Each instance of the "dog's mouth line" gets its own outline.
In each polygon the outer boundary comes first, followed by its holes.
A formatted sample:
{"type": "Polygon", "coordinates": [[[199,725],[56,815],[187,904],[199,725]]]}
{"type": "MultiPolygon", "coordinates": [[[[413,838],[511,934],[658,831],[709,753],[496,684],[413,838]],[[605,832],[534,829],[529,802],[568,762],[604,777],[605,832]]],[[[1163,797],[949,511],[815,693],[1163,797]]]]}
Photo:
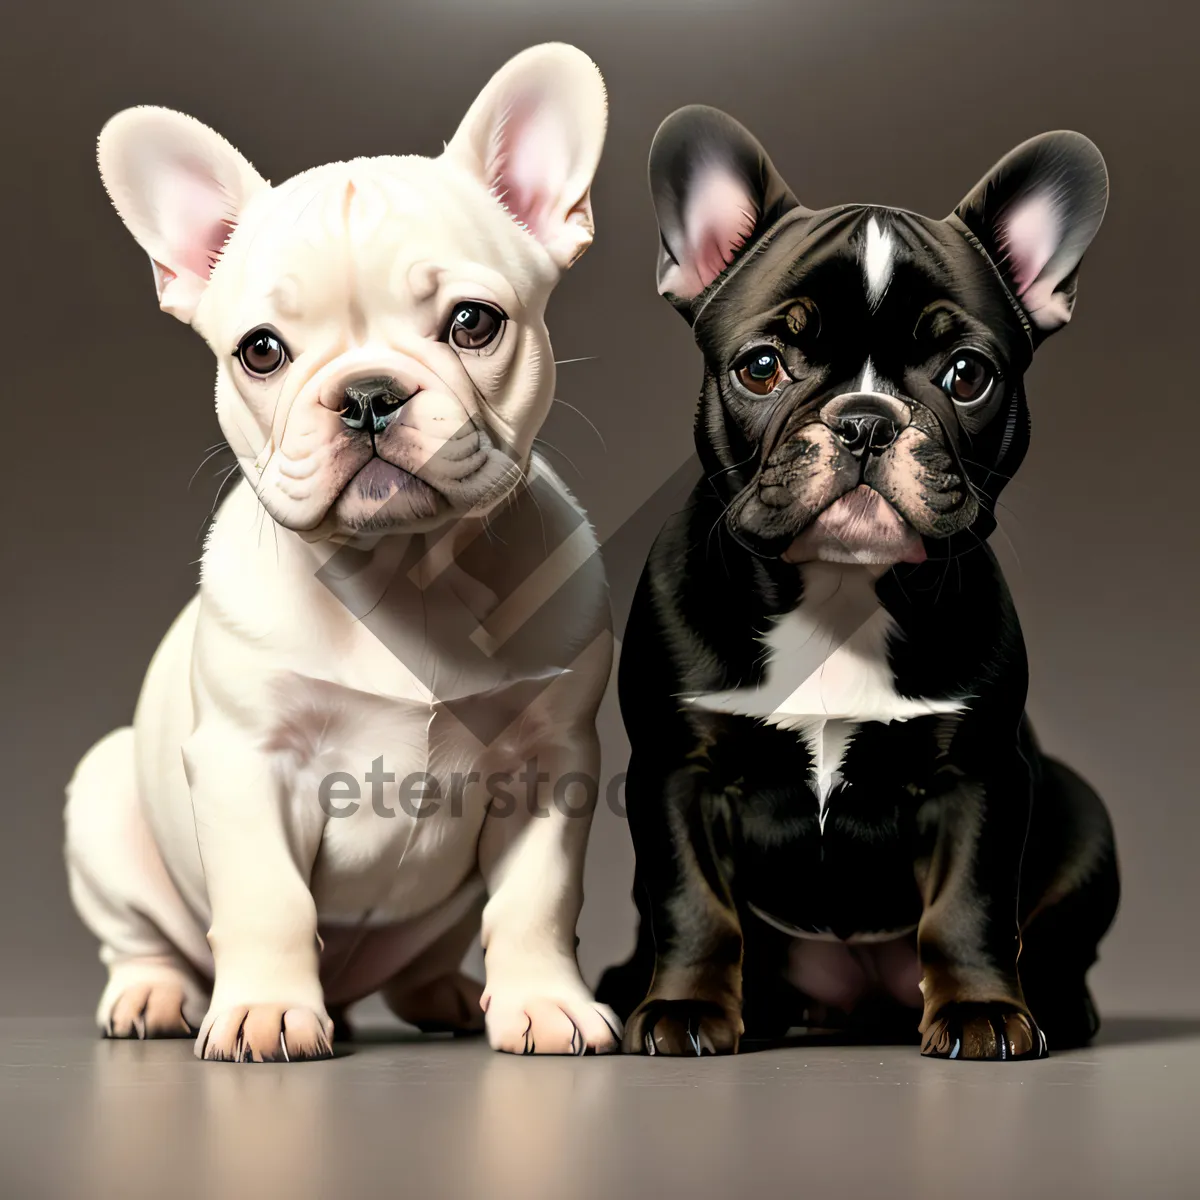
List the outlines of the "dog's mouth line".
{"type": "Polygon", "coordinates": [[[926,556],[921,534],[888,499],[869,484],[860,483],[831,502],[794,536],[779,556],[784,562],[799,563],[819,559],[838,561],[858,561],[868,564],[888,562],[922,562],[926,556]]]}
{"type": "Polygon", "coordinates": [[[428,493],[439,497],[441,492],[415,473],[375,452],[347,481],[339,493],[337,499],[354,497],[368,501],[375,500],[383,502],[402,492],[428,493]]]}
{"type": "MultiPolygon", "coordinates": [[[[376,450],[347,480],[332,501],[328,512],[343,510],[343,518],[357,529],[380,529],[416,518],[425,519],[440,513],[459,511],[466,504],[472,509],[503,498],[523,477],[523,472],[514,464],[497,478],[487,481],[482,491],[468,487],[460,496],[455,488],[464,485],[463,477],[447,479],[447,487],[438,486],[413,470],[396,464],[376,450]],[[394,505],[401,505],[413,511],[399,512],[394,505]]],[[[473,480],[482,472],[482,468],[469,476],[473,480]]]]}
{"type": "Polygon", "coordinates": [[[910,521],[906,518],[896,505],[871,484],[861,480],[858,484],[831,500],[807,522],[794,536],[800,536],[819,522],[826,521],[833,515],[845,523],[849,530],[870,522],[877,512],[892,517],[906,527],[916,532],[910,521]]]}

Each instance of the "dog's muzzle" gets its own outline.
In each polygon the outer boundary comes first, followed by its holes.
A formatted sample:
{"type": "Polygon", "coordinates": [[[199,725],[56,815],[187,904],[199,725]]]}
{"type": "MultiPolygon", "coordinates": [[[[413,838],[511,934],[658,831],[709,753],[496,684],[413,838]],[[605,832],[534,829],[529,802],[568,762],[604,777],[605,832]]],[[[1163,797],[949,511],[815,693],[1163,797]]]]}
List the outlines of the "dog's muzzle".
{"type": "Polygon", "coordinates": [[[404,391],[391,377],[378,377],[356,381],[346,385],[343,392],[343,405],[340,414],[343,423],[348,429],[376,434],[383,432],[395,418],[414,393],[404,391]]]}
{"type": "Polygon", "coordinates": [[[898,561],[915,561],[920,536],[910,531],[884,491],[875,490],[886,469],[886,456],[913,422],[913,408],[907,401],[878,391],[844,392],[783,415],[765,438],[760,469],[728,508],[727,524],[732,537],[759,557],[774,558],[797,548],[797,539],[808,529],[814,557],[828,557],[829,547],[843,544],[848,558],[833,561],[882,561],[882,557],[895,550],[898,561]],[[830,439],[838,445],[832,460],[827,456],[830,439]],[[855,548],[860,540],[862,555],[855,559],[855,548]]]}

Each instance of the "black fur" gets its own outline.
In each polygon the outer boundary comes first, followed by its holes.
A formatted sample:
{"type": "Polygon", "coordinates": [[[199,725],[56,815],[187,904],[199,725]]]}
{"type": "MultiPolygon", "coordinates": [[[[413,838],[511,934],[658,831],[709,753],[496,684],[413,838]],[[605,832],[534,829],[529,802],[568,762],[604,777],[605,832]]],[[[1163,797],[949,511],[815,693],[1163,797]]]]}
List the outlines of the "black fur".
{"type": "Polygon", "coordinates": [[[996,560],[987,546],[997,494],[1025,456],[1029,427],[1022,376],[1052,322],[1029,309],[1035,295],[1005,236],[1005,219],[1029,196],[1053,195],[1060,225],[1045,273],[1058,277],[1051,308],[1070,315],[1078,257],[1098,227],[1107,189],[1103,162],[1079,134],[1052,134],[1017,148],[943,221],[858,204],[815,212],[801,206],[753,138],[723,113],[692,107],[667,120],[656,139],[649,172],[663,239],[659,286],[692,325],[706,365],[695,434],[704,477],[655,542],[633,603],[620,666],[620,702],[633,749],[626,789],[641,925],[634,958],[606,974],[598,994],[625,1018],[627,1051],[695,1054],[736,1050],[741,1035],[775,1036],[794,1024],[843,1022],[889,1034],[920,1028],[926,1055],[1014,1059],[1089,1040],[1098,1022],[1084,979],[1117,906],[1118,883],[1111,827],[1100,800],[1077,775],[1039,750],[1024,714],[1028,668],[1019,623],[996,560]],[[803,570],[781,558],[835,500],[858,487],[886,497],[927,557],[882,568],[874,593],[897,627],[886,651],[899,696],[965,700],[961,712],[861,723],[842,761],[822,830],[807,741],[794,730],[689,704],[689,698],[783,680],[782,696],[809,673],[764,659],[762,635],[803,599],[803,570]],[[869,995],[850,1012],[819,1006],[788,980],[797,941],[782,929],[846,940],[901,931],[919,954],[924,1013],[893,996],[869,995]],[[746,192],[747,225],[725,248],[723,269],[695,293],[672,293],[672,282],[688,277],[690,190],[714,164],[746,192]],[[997,371],[985,401],[963,407],[941,387],[946,365],[966,345],[997,371]],[[770,396],[755,397],[734,379],[748,347],[774,346],[785,379],[770,396]],[[872,220],[894,247],[886,292],[873,298],[864,284],[864,241],[872,220]],[[879,398],[855,391],[869,360],[879,398]],[[862,446],[881,429],[878,451],[862,446]]]}

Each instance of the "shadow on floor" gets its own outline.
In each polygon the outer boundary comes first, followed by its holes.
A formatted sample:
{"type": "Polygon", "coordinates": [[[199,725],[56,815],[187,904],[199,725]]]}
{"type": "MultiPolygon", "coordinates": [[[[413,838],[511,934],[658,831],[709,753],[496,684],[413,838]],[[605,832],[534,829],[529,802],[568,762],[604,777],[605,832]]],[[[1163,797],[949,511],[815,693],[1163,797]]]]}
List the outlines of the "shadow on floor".
{"type": "MultiPolygon", "coordinates": [[[[1200,1036],[1200,1018],[1178,1017],[1102,1016],[1102,1027],[1093,1044],[1097,1048],[1112,1046],[1138,1045],[1185,1040],[1200,1036]]],[[[779,1041],[746,1041],[742,1048],[745,1053],[780,1046],[881,1046],[920,1045],[920,1037],[915,1033],[910,1037],[897,1036],[894,1031],[891,1035],[873,1037],[868,1034],[819,1030],[794,1030],[786,1038],[779,1041]]]]}
{"type": "MultiPolygon", "coordinates": [[[[1200,1036],[1200,1018],[1167,1017],[1113,1016],[1103,1018],[1102,1028],[1094,1043],[1096,1047],[1140,1045],[1183,1040],[1200,1036]]],[[[784,1038],[776,1040],[747,1040],[742,1043],[741,1053],[751,1053],[783,1047],[920,1045],[920,1036],[914,1031],[908,1038],[893,1034],[876,1037],[837,1030],[796,1029],[784,1038]]],[[[431,1040],[474,1041],[475,1035],[464,1038],[447,1034],[425,1035],[398,1023],[394,1025],[370,1025],[354,1028],[352,1036],[346,1040],[338,1039],[336,1055],[352,1054],[355,1046],[425,1043],[431,1040]]]]}
{"type": "Polygon", "coordinates": [[[461,1035],[445,1033],[428,1034],[422,1033],[406,1025],[397,1022],[393,1024],[352,1024],[348,1035],[340,1030],[335,1039],[336,1049],[352,1052],[355,1046],[378,1045],[427,1044],[433,1041],[471,1041],[482,1038],[482,1034],[461,1035]]]}

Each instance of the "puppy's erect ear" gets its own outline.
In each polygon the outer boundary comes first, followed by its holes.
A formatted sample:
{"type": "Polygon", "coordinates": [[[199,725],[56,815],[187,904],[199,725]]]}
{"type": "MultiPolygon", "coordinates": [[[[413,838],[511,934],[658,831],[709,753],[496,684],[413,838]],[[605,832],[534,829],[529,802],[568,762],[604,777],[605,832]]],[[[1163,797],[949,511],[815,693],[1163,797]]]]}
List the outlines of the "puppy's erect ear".
{"type": "Polygon", "coordinates": [[[1107,172],[1100,152],[1089,139],[1073,131],[1045,133],[1020,145],[999,162],[955,209],[955,215],[977,236],[996,263],[1036,329],[1046,336],[1069,321],[1075,300],[1077,267],[1103,220],[1108,194],[1107,172]]]}
{"type": "Polygon", "coordinates": [[[695,301],[756,237],[787,211],[801,207],[758,141],[738,122],[720,110],[698,105],[679,109],[664,121],[653,140],[649,162],[649,181],[661,236],[657,289],[689,317],[695,301]]]}
{"type": "Polygon", "coordinates": [[[444,153],[478,177],[545,248],[561,271],[568,267],[591,245],[594,229],[590,190],[603,146],[607,121],[607,100],[603,80],[594,63],[581,51],[566,44],[550,43],[529,48],[513,58],[492,77],[466,114],[444,153]]]}
{"type": "Polygon", "coordinates": [[[99,136],[98,153],[99,170],[110,198],[127,227],[151,259],[161,308],[190,324],[218,258],[247,201],[256,192],[269,186],[247,161],[218,134],[189,116],[164,108],[140,107],[123,111],[108,121],[99,136]]]}

